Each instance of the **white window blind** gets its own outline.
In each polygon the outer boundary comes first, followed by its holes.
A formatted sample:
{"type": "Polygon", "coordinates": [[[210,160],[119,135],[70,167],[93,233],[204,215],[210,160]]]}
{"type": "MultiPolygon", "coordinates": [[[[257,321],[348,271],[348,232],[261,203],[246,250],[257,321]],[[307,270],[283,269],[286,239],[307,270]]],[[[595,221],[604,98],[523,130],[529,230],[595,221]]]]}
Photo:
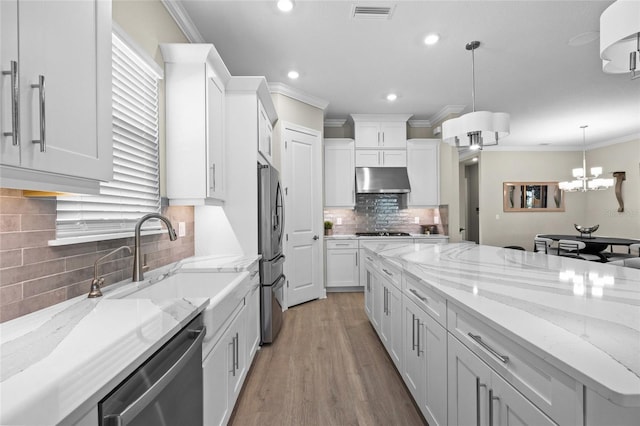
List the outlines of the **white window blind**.
{"type": "MultiPolygon", "coordinates": [[[[159,173],[158,166],[158,80],[161,76],[118,36],[114,33],[112,45],[113,164],[114,174],[112,181],[100,184],[100,195],[60,196],[57,201],[57,239],[129,232],[133,230],[138,219],[147,213],[160,213],[159,173]]],[[[144,230],[160,229],[159,221],[146,221],[144,230]]]]}

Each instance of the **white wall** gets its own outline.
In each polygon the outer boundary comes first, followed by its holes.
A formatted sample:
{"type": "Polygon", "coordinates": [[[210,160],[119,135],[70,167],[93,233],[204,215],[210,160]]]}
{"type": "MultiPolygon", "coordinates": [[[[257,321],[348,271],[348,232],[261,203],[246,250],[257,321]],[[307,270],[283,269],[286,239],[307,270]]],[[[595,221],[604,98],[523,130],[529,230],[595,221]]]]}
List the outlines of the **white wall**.
{"type": "Polygon", "coordinates": [[[565,212],[503,212],[503,183],[509,181],[562,181],[571,178],[571,169],[581,163],[581,152],[520,152],[484,151],[480,154],[479,171],[480,244],[497,246],[518,245],[531,251],[534,236],[539,233],[575,233],[573,223],[589,225],[585,221],[586,193],[566,193],[565,212]]]}
{"type": "Polygon", "coordinates": [[[503,212],[502,195],[503,181],[561,181],[571,179],[571,169],[582,165],[582,151],[558,152],[524,152],[482,151],[480,158],[480,243],[494,246],[519,245],[532,250],[532,240],[536,233],[575,233],[574,222],[584,226],[601,225],[596,234],[602,235],[640,238],[640,139],[587,151],[587,167],[602,166],[609,177],[613,171],[625,171],[627,176],[622,188],[626,212],[617,213],[618,204],[613,190],[565,193],[565,212],[503,212]]]}
{"type": "Polygon", "coordinates": [[[618,203],[613,189],[587,193],[587,203],[584,221],[584,225],[588,226],[599,224],[598,235],[619,236],[625,236],[631,238],[640,238],[640,138],[630,141],[592,150],[587,152],[587,168],[595,166],[601,166],[605,172],[626,171],[626,179],[622,185],[622,193],[624,204],[624,212],[618,212],[618,203]]]}

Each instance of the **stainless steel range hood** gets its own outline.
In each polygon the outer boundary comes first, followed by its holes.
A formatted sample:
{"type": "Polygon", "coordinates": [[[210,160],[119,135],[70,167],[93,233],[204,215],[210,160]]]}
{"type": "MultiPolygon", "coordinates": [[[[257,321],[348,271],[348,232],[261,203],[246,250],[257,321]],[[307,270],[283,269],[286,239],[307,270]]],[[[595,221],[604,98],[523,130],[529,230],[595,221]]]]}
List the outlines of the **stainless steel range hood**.
{"type": "Polygon", "coordinates": [[[411,189],[406,167],[356,167],[356,193],[409,193],[411,189]]]}

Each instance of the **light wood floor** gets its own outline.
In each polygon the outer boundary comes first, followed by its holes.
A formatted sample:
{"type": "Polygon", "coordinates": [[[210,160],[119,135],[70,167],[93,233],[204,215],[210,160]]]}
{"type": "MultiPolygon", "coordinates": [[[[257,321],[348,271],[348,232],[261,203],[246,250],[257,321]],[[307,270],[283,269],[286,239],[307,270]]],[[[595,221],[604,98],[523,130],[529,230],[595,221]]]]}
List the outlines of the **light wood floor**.
{"type": "Polygon", "coordinates": [[[257,425],[268,426],[341,425],[425,425],[424,421],[365,314],[363,293],[330,293],[327,299],[314,301],[292,308],[285,312],[283,327],[275,343],[264,347],[257,354],[229,424],[234,426],[257,425]]]}

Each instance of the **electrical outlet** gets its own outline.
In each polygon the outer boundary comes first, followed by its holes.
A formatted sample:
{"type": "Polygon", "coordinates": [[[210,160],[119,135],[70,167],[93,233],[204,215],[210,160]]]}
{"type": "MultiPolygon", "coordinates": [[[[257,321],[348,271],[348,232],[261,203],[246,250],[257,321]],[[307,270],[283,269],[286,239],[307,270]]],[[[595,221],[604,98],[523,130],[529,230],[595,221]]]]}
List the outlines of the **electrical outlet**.
{"type": "Polygon", "coordinates": [[[499,220],[500,219],[500,215],[498,214],[495,215],[496,220],[499,220]]]}
{"type": "Polygon", "coordinates": [[[440,221],[439,216],[434,216],[434,224],[439,224],[440,221]]]}
{"type": "Polygon", "coordinates": [[[414,222],[415,224],[419,224],[420,222],[420,218],[418,217],[414,217],[414,222]]]}
{"type": "Polygon", "coordinates": [[[342,225],[342,219],[343,218],[339,217],[337,218],[336,219],[336,224],[338,225],[342,225]]]}
{"type": "Polygon", "coordinates": [[[179,222],[178,225],[178,235],[179,237],[183,237],[186,236],[186,226],[185,222],[179,222]]]}

